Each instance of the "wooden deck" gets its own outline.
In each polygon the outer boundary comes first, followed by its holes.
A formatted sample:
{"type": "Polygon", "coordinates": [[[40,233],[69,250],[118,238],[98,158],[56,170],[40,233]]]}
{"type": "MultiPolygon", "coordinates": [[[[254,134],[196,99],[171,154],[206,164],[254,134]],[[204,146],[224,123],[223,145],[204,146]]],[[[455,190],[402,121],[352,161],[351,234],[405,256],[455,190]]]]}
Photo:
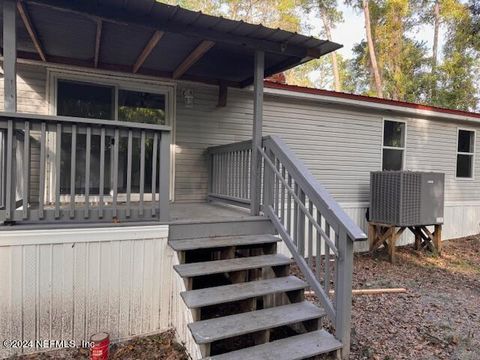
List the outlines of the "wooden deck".
{"type": "Polygon", "coordinates": [[[207,202],[203,203],[172,203],[170,207],[170,223],[181,223],[219,221],[234,220],[248,220],[254,218],[259,218],[256,216],[251,216],[249,210],[245,208],[224,204],[212,202],[207,202]]]}

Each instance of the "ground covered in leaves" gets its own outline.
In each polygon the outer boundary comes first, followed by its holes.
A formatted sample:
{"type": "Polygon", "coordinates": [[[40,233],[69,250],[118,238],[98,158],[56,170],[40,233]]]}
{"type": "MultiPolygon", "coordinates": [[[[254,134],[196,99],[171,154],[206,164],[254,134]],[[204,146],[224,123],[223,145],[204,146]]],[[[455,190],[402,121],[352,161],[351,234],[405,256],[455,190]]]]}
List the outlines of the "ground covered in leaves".
{"type": "Polygon", "coordinates": [[[353,289],[403,287],[407,289],[407,293],[363,296],[354,296],[352,314],[352,359],[447,359],[476,360],[480,359],[480,237],[469,237],[444,242],[444,250],[441,257],[426,252],[416,251],[409,247],[403,247],[398,250],[397,264],[390,264],[382,251],[369,255],[355,255],[353,289]]]}
{"type": "MultiPolygon", "coordinates": [[[[124,342],[111,345],[109,360],[118,360],[122,359],[129,360],[144,359],[181,360],[185,360],[189,359],[183,346],[176,342],[174,331],[168,331],[163,333],[146,337],[140,337],[124,342]]],[[[89,349],[70,349],[68,350],[60,350],[37,354],[27,355],[18,358],[20,359],[36,360],[53,359],[89,359],[89,349]]]]}

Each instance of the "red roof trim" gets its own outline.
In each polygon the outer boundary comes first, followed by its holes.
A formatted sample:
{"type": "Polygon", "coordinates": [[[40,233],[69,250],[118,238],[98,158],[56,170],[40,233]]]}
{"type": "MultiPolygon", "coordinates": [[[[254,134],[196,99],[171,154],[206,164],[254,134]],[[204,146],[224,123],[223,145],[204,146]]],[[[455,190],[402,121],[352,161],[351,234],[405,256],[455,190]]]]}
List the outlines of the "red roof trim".
{"type": "Polygon", "coordinates": [[[301,93],[325,96],[361,101],[373,103],[390,105],[403,107],[420,110],[424,110],[448,114],[472,117],[480,119],[480,113],[449,109],[412,103],[401,101],[392,100],[353,94],[312,88],[267,81],[265,81],[265,87],[275,89],[279,89],[301,93]]]}

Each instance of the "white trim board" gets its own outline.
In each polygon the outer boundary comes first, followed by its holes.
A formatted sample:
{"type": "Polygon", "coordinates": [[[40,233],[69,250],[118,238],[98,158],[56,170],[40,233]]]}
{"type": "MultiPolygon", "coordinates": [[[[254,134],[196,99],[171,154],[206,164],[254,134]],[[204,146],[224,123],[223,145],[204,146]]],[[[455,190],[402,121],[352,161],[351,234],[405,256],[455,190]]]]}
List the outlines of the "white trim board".
{"type": "Polygon", "coordinates": [[[0,232],[0,247],[5,246],[17,246],[30,245],[75,243],[80,242],[84,243],[89,242],[116,241],[159,239],[163,239],[167,240],[169,235],[169,225],[155,225],[151,226],[110,227],[94,228],[51,229],[45,230],[20,230],[4,231],[0,232]]]}

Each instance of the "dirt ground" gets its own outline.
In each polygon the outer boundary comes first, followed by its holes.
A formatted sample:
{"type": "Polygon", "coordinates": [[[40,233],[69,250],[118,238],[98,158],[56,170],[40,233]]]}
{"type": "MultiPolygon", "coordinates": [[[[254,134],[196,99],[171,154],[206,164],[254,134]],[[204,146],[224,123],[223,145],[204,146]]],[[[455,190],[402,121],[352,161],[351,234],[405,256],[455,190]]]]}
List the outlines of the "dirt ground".
{"type": "Polygon", "coordinates": [[[386,261],[385,254],[380,251],[373,255],[355,255],[353,288],[378,288],[401,287],[407,288],[407,293],[364,296],[354,296],[352,312],[352,359],[447,359],[476,360],[480,359],[480,236],[444,241],[444,250],[441,257],[425,252],[418,252],[409,247],[400,248],[398,252],[398,263],[393,265],[386,261]]]}
{"type": "MultiPolygon", "coordinates": [[[[145,337],[141,337],[125,342],[111,345],[109,360],[130,360],[144,359],[181,360],[185,360],[189,359],[182,345],[175,341],[175,335],[173,331],[168,331],[161,334],[145,337]]],[[[70,349],[68,350],[60,350],[18,357],[15,359],[30,360],[61,359],[89,359],[89,349],[70,349]]]]}
{"type": "MultiPolygon", "coordinates": [[[[353,289],[403,287],[407,289],[407,293],[361,296],[353,296],[351,360],[371,359],[376,360],[413,359],[424,360],[442,359],[480,360],[480,236],[444,241],[444,250],[441,257],[427,252],[415,251],[410,246],[398,249],[397,265],[389,264],[382,249],[373,255],[367,254],[356,255],[354,263],[353,289]]],[[[175,342],[172,331],[159,335],[141,338],[113,346],[110,359],[188,359],[181,345],[175,342]]],[[[25,357],[22,359],[49,359],[54,358],[83,359],[88,357],[88,350],[70,350],[25,357]]]]}

